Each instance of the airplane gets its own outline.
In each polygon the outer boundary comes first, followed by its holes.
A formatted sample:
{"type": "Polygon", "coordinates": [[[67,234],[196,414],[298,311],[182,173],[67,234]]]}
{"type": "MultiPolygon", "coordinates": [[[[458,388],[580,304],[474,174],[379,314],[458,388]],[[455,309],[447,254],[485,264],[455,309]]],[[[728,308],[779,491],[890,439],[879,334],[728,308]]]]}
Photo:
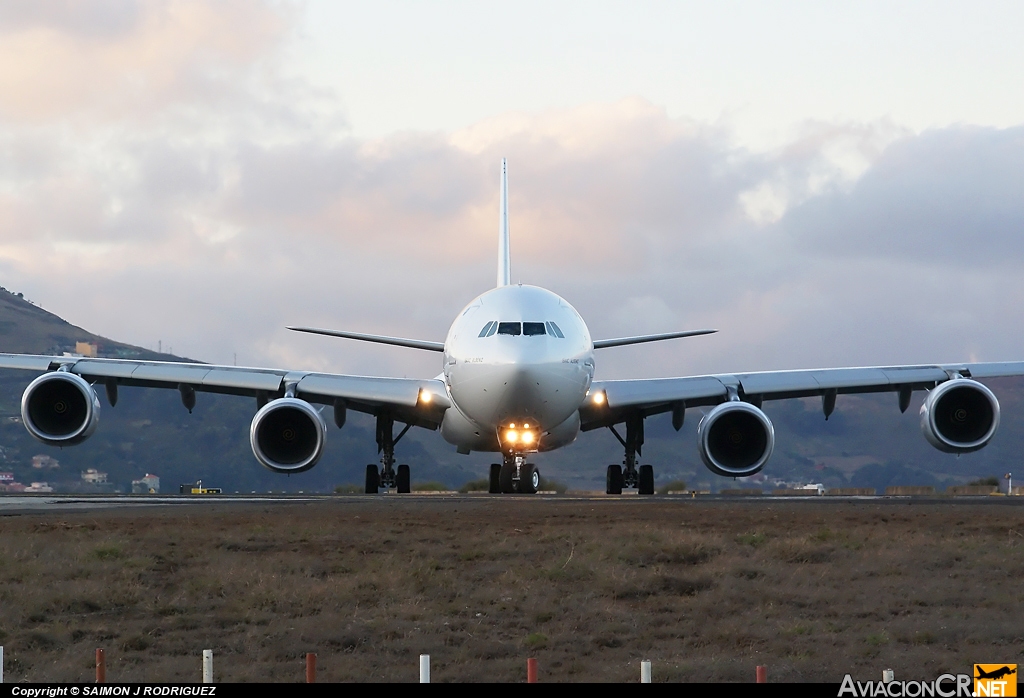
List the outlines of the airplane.
{"type": "Polygon", "coordinates": [[[987,673],[976,664],[976,669],[979,674],[973,678],[980,679],[993,679],[997,680],[1009,675],[1016,673],[1016,668],[1011,669],[1009,666],[1005,666],[987,673]]]}
{"type": "Polygon", "coordinates": [[[379,463],[366,466],[365,493],[378,493],[383,488],[410,493],[410,466],[396,463],[395,448],[412,426],[436,431],[460,453],[499,453],[501,462],[490,465],[489,492],[536,494],[541,476],[531,456],[573,443],[580,433],[607,427],[622,445],[624,458],[606,468],[606,492],[613,495],[634,487],[642,495],[654,495],[654,466],[641,463],[645,418],[669,412],[676,432],[682,427],[687,409],[706,409],[697,428],[697,452],[711,473],[732,478],[755,475],[767,464],[775,445],[774,426],[762,409],[763,401],[820,396],[825,420],[834,412],[838,394],[895,392],[901,413],[907,411],[913,391],[929,391],[920,410],[920,426],[927,441],[940,451],[957,454],[976,451],[989,443],[1000,424],[999,402],[989,388],[976,379],[1024,374],[1024,362],[976,363],[793,370],[628,380],[595,380],[595,352],[608,348],[710,334],[710,329],[593,340],[582,316],[565,300],[547,289],[511,282],[507,162],[502,159],[500,177],[497,285],[470,301],[454,319],[444,343],[307,327],[289,327],[296,331],[438,352],[442,355],[443,372],[431,379],[386,378],[205,364],[59,356],[0,354],[0,368],[41,371],[22,394],[22,420],[30,435],[47,444],[65,446],[81,443],[96,431],[100,413],[99,388],[113,408],[121,385],[176,389],[190,413],[201,391],[255,398],[257,408],[248,434],[257,462],[277,473],[300,473],[315,466],[322,454],[328,429],[323,413],[330,406],[335,426],[343,428],[349,409],[375,416],[379,463]]]}

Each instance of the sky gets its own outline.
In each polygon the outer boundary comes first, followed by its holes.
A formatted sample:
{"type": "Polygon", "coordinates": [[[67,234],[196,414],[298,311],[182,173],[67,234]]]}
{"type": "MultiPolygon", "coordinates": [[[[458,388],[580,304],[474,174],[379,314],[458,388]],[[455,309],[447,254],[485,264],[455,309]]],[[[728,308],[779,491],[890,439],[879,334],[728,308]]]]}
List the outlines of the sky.
{"type": "Polygon", "coordinates": [[[1005,2],[754,2],[374,3],[151,0],[38,0],[0,5],[0,284],[93,333],[206,361],[373,375],[434,376],[441,368],[437,354],[291,333],[289,323],[441,341],[461,308],[495,282],[499,159],[508,157],[513,280],[547,287],[578,308],[596,338],[711,327],[717,335],[601,351],[596,359],[599,379],[812,367],[1020,359],[1024,353],[1024,92],[1018,88],[1024,69],[1024,4],[1005,2]]]}

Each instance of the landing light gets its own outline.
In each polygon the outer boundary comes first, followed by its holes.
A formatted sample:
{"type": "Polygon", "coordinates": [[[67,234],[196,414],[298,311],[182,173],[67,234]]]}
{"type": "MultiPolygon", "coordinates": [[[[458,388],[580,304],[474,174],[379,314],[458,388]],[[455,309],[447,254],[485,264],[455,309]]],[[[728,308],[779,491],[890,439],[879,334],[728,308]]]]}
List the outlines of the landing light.
{"type": "Polygon", "coordinates": [[[601,405],[605,403],[606,397],[604,391],[599,391],[593,394],[592,400],[595,405],[601,405]]]}
{"type": "Polygon", "coordinates": [[[419,402],[422,404],[429,404],[432,400],[432,394],[422,388],[419,392],[419,402]]]}
{"type": "Polygon", "coordinates": [[[518,432],[510,429],[506,432],[505,436],[507,442],[511,443],[515,443],[518,439],[518,432]]]}
{"type": "Polygon", "coordinates": [[[522,442],[525,444],[531,444],[534,440],[534,434],[529,431],[525,431],[522,436],[522,442]]]}

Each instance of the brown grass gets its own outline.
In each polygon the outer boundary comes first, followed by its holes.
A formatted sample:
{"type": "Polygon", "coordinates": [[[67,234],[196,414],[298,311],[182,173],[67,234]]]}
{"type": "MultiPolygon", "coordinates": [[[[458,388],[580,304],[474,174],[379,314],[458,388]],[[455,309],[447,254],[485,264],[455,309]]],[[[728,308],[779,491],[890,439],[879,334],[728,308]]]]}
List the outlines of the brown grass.
{"type": "Polygon", "coordinates": [[[655,681],[753,680],[755,664],[767,664],[772,680],[840,680],[845,673],[876,680],[890,666],[900,678],[933,678],[943,672],[967,672],[973,662],[1014,662],[1024,648],[1021,578],[1024,573],[1024,511],[1018,506],[819,502],[705,502],[690,500],[569,501],[481,497],[344,498],[310,504],[232,505],[5,517],[0,522],[0,630],[8,680],[87,681],[93,677],[94,648],[104,647],[110,681],[195,681],[200,677],[201,649],[213,648],[218,681],[302,681],[305,652],[316,651],[321,681],[416,681],[419,653],[431,654],[434,681],[522,681],[527,656],[538,657],[542,681],[636,681],[641,658],[653,660],[655,681]]]}

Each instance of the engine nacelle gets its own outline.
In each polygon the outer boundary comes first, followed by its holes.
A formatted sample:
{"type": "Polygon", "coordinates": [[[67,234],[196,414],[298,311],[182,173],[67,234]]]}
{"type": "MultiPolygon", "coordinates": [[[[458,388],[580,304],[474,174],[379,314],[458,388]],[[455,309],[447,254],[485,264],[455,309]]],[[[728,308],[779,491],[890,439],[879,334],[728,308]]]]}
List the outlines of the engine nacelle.
{"type": "Polygon", "coordinates": [[[328,428],[319,411],[306,401],[295,398],[286,397],[271,401],[262,407],[253,418],[250,431],[251,447],[256,458],[262,465],[275,472],[286,473],[297,473],[306,471],[313,467],[321,457],[328,428]]]}
{"type": "Polygon", "coordinates": [[[755,474],[761,470],[773,452],[775,438],[773,425],[765,414],[757,407],[746,402],[730,401],[718,405],[702,418],[698,427],[698,445],[701,458],[707,467],[716,474],[729,477],[741,477],[755,474]]]}
{"type": "Polygon", "coordinates": [[[30,434],[43,443],[59,446],[79,444],[93,434],[99,421],[100,404],[97,396],[91,385],[79,375],[63,371],[54,371],[42,375],[32,381],[23,393],[21,407],[22,421],[30,434]]]}
{"type": "Polygon", "coordinates": [[[988,387],[976,381],[968,379],[954,379],[945,382],[930,391],[920,410],[922,431],[925,437],[935,448],[948,453],[965,453],[975,451],[987,445],[997,430],[1000,418],[1000,410],[998,400],[988,387]]]}

